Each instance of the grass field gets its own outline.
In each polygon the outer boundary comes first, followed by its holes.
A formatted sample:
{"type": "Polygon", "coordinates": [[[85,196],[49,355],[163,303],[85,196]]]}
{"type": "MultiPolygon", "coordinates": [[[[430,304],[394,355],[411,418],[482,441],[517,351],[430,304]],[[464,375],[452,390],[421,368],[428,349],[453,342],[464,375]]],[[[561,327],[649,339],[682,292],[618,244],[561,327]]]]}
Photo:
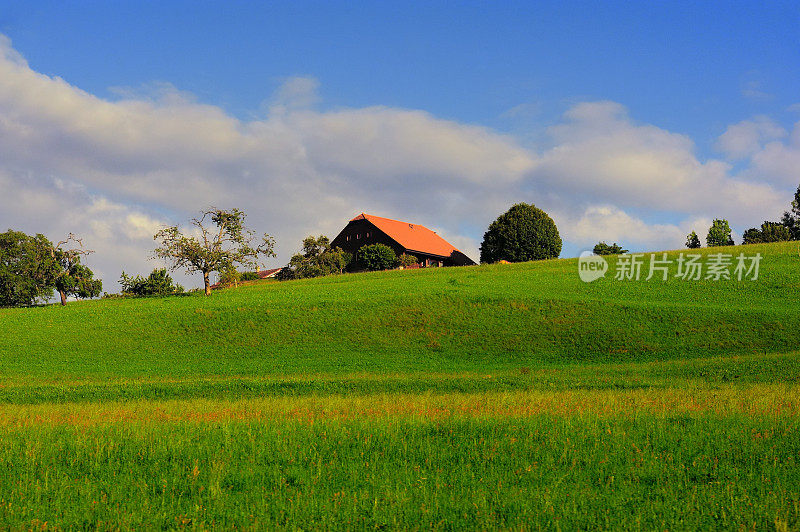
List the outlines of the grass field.
{"type": "Polygon", "coordinates": [[[800,262],[796,243],[714,249],[764,255],[758,281],[614,281],[611,276],[587,285],[578,280],[576,259],[512,265],[358,274],[303,281],[259,283],[202,297],[94,301],[27,309],[0,309],[0,528],[186,527],[191,528],[458,528],[799,529],[800,525],[800,262]]]}

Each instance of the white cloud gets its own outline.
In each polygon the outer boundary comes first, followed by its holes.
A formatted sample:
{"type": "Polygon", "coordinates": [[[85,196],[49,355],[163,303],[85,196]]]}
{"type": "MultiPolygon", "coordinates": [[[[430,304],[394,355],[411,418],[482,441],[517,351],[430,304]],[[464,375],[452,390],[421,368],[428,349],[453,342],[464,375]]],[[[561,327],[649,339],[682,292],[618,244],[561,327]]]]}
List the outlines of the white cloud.
{"type": "Polygon", "coordinates": [[[580,203],[591,204],[599,200],[620,206],[694,214],[737,211],[739,216],[750,217],[783,201],[783,197],[768,184],[736,179],[729,177],[730,164],[717,160],[699,161],[694,153],[694,145],[690,137],[669,132],[651,125],[639,125],[632,122],[623,106],[612,101],[577,104],[565,116],[565,122],[550,129],[556,145],[544,153],[533,175],[536,189],[558,190],[580,203]]]}
{"type": "Polygon", "coordinates": [[[739,159],[753,155],[762,149],[765,142],[780,138],[787,134],[785,129],[765,116],[758,116],[751,120],[746,120],[730,126],[719,138],[717,144],[718,149],[734,159],[739,159]]]}
{"type": "Polygon", "coordinates": [[[633,251],[683,248],[687,235],[693,230],[702,235],[712,223],[709,218],[693,217],[684,220],[677,224],[648,223],[612,205],[591,205],[576,217],[566,217],[561,225],[570,235],[573,242],[585,249],[589,249],[599,241],[615,242],[633,251]]]}

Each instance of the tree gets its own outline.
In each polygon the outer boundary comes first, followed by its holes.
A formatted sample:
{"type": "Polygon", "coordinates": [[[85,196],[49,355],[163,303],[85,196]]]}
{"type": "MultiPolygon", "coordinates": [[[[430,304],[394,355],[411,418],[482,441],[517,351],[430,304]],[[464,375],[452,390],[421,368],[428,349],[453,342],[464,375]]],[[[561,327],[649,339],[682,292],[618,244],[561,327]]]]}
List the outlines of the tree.
{"type": "Polygon", "coordinates": [[[51,255],[58,267],[54,282],[55,290],[59,292],[61,304],[66,305],[68,296],[72,295],[81,298],[89,298],[99,296],[102,290],[102,280],[94,279],[94,275],[91,269],[81,263],[81,259],[94,251],[84,249],[82,240],[70,233],[66,239],[57,243],[51,250],[51,255]],[[70,244],[77,246],[67,249],[63,247],[70,244]]]}
{"type": "Polygon", "coordinates": [[[358,264],[365,269],[371,271],[380,271],[395,268],[398,264],[398,259],[393,249],[385,244],[377,243],[376,244],[368,245],[362,247],[358,250],[357,257],[358,264]]]}
{"type": "Polygon", "coordinates": [[[687,236],[686,247],[690,249],[696,249],[701,247],[701,243],[699,238],[695,231],[693,231],[687,236]]]}
{"type": "Polygon", "coordinates": [[[179,294],[184,292],[184,288],[178,284],[174,284],[172,278],[168,274],[166,268],[153,270],[148,277],[144,278],[138,275],[135,277],[128,276],[123,270],[119,281],[124,295],[139,296],[139,297],[150,296],[179,294]]]}
{"type": "Polygon", "coordinates": [[[794,198],[791,204],[791,210],[783,213],[782,224],[786,227],[790,234],[791,240],[800,240],[800,184],[795,193],[794,198]]]}
{"type": "Polygon", "coordinates": [[[259,256],[274,256],[274,239],[266,233],[256,246],[254,232],[246,228],[244,224],[245,214],[238,209],[226,210],[212,208],[201,212],[201,216],[191,220],[191,224],[201,233],[199,238],[183,234],[177,226],[169,226],[160,230],[153,238],[160,243],[154,253],[155,257],[163,259],[168,263],[171,270],[183,268],[189,273],[202,272],[206,297],[211,295],[210,276],[212,272],[221,272],[238,264],[253,269],[258,267],[257,261],[259,256]]]}
{"type": "Polygon", "coordinates": [[[338,247],[332,248],[328,237],[321,235],[319,237],[309,236],[304,239],[302,245],[302,252],[294,255],[287,266],[280,271],[277,277],[281,280],[297,279],[344,273],[346,269],[352,260],[352,256],[338,247]]]}
{"type": "Polygon", "coordinates": [[[515,262],[556,258],[561,254],[562,242],[557,227],[550,216],[540,209],[531,204],[521,203],[513,205],[506,213],[499,216],[489,227],[484,237],[480,250],[480,259],[482,263],[491,263],[503,260],[515,262]]]}
{"type": "Polygon", "coordinates": [[[731,230],[728,221],[724,219],[715,219],[712,224],[707,235],[706,239],[708,247],[725,246],[735,245],[731,235],[731,230]]]}
{"type": "Polygon", "coordinates": [[[611,255],[624,254],[628,252],[628,250],[623,248],[616,243],[609,245],[606,242],[602,241],[594,246],[593,251],[594,255],[611,255]]]}
{"type": "Polygon", "coordinates": [[[55,285],[55,278],[59,271],[59,266],[53,256],[53,244],[41,234],[30,236],[22,232],[10,230],[0,234],[0,306],[17,306],[30,305],[39,300],[45,300],[52,296],[55,285]]]}
{"type": "Polygon", "coordinates": [[[791,240],[791,235],[790,230],[783,223],[764,221],[760,229],[755,228],[751,228],[745,231],[743,235],[743,244],[766,243],[777,242],[791,240]]]}

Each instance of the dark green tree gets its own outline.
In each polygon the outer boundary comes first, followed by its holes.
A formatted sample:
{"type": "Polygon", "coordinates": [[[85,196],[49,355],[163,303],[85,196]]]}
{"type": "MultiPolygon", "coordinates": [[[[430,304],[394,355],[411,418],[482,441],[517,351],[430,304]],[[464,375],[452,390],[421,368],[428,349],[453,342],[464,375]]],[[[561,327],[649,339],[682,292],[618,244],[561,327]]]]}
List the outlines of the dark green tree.
{"type": "Polygon", "coordinates": [[[55,288],[55,280],[59,270],[59,265],[53,256],[53,244],[42,234],[31,236],[19,231],[10,230],[0,234],[0,306],[17,306],[30,305],[41,300],[46,300],[51,297],[55,288]]]}
{"type": "Polygon", "coordinates": [[[359,249],[357,253],[357,261],[359,266],[370,271],[379,271],[391,269],[395,267],[399,264],[396,254],[392,248],[384,244],[378,243],[370,245],[364,246],[359,249]]]}
{"type": "Polygon", "coordinates": [[[594,246],[593,251],[594,255],[611,255],[624,254],[628,252],[628,250],[623,248],[616,243],[609,245],[606,242],[602,241],[594,246]]]}
{"type": "Polygon", "coordinates": [[[686,247],[690,249],[696,249],[701,247],[701,243],[699,238],[695,231],[693,231],[687,236],[686,247]]]}
{"type": "Polygon", "coordinates": [[[352,259],[351,255],[345,252],[340,247],[332,248],[328,237],[321,235],[319,237],[309,236],[304,239],[302,245],[302,252],[294,255],[287,266],[281,270],[277,276],[281,280],[307,278],[344,273],[352,259]]]}
{"type": "Polygon", "coordinates": [[[783,213],[782,224],[786,227],[790,234],[791,240],[800,240],[800,184],[795,193],[794,198],[791,204],[791,210],[783,213]]]}
{"type": "Polygon", "coordinates": [[[715,219],[712,224],[707,235],[706,239],[708,247],[727,246],[734,245],[734,242],[731,236],[731,230],[728,221],[724,219],[715,219]]]}
{"type": "Polygon", "coordinates": [[[506,260],[510,262],[518,262],[556,258],[561,254],[562,242],[557,227],[549,215],[531,204],[520,203],[513,206],[505,213],[499,216],[488,228],[480,248],[480,259],[482,263],[491,263],[506,260]]]}
{"type": "Polygon", "coordinates": [[[206,296],[211,295],[210,276],[212,272],[222,272],[237,265],[241,265],[249,269],[257,269],[259,256],[274,256],[274,239],[266,233],[257,243],[255,233],[244,226],[245,214],[238,209],[226,210],[212,208],[201,212],[201,217],[192,219],[191,224],[201,233],[199,238],[183,234],[177,225],[163,228],[153,238],[160,243],[154,253],[155,257],[166,260],[171,270],[183,268],[189,273],[202,272],[206,296]]]}
{"type": "Polygon", "coordinates": [[[755,228],[751,228],[745,231],[743,235],[743,244],[767,243],[791,240],[791,234],[789,229],[783,223],[764,221],[760,229],[755,228]]]}

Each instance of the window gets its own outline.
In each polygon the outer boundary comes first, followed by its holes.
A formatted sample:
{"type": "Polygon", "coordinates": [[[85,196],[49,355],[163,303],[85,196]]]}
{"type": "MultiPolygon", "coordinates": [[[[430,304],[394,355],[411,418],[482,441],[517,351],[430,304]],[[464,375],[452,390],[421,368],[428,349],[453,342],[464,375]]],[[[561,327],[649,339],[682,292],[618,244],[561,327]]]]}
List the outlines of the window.
{"type": "Polygon", "coordinates": [[[356,236],[356,239],[360,239],[360,235],[361,236],[359,232],[356,236]]]}
{"type": "Polygon", "coordinates": [[[352,236],[348,235],[346,237],[346,241],[350,241],[351,237],[352,236]]]}

